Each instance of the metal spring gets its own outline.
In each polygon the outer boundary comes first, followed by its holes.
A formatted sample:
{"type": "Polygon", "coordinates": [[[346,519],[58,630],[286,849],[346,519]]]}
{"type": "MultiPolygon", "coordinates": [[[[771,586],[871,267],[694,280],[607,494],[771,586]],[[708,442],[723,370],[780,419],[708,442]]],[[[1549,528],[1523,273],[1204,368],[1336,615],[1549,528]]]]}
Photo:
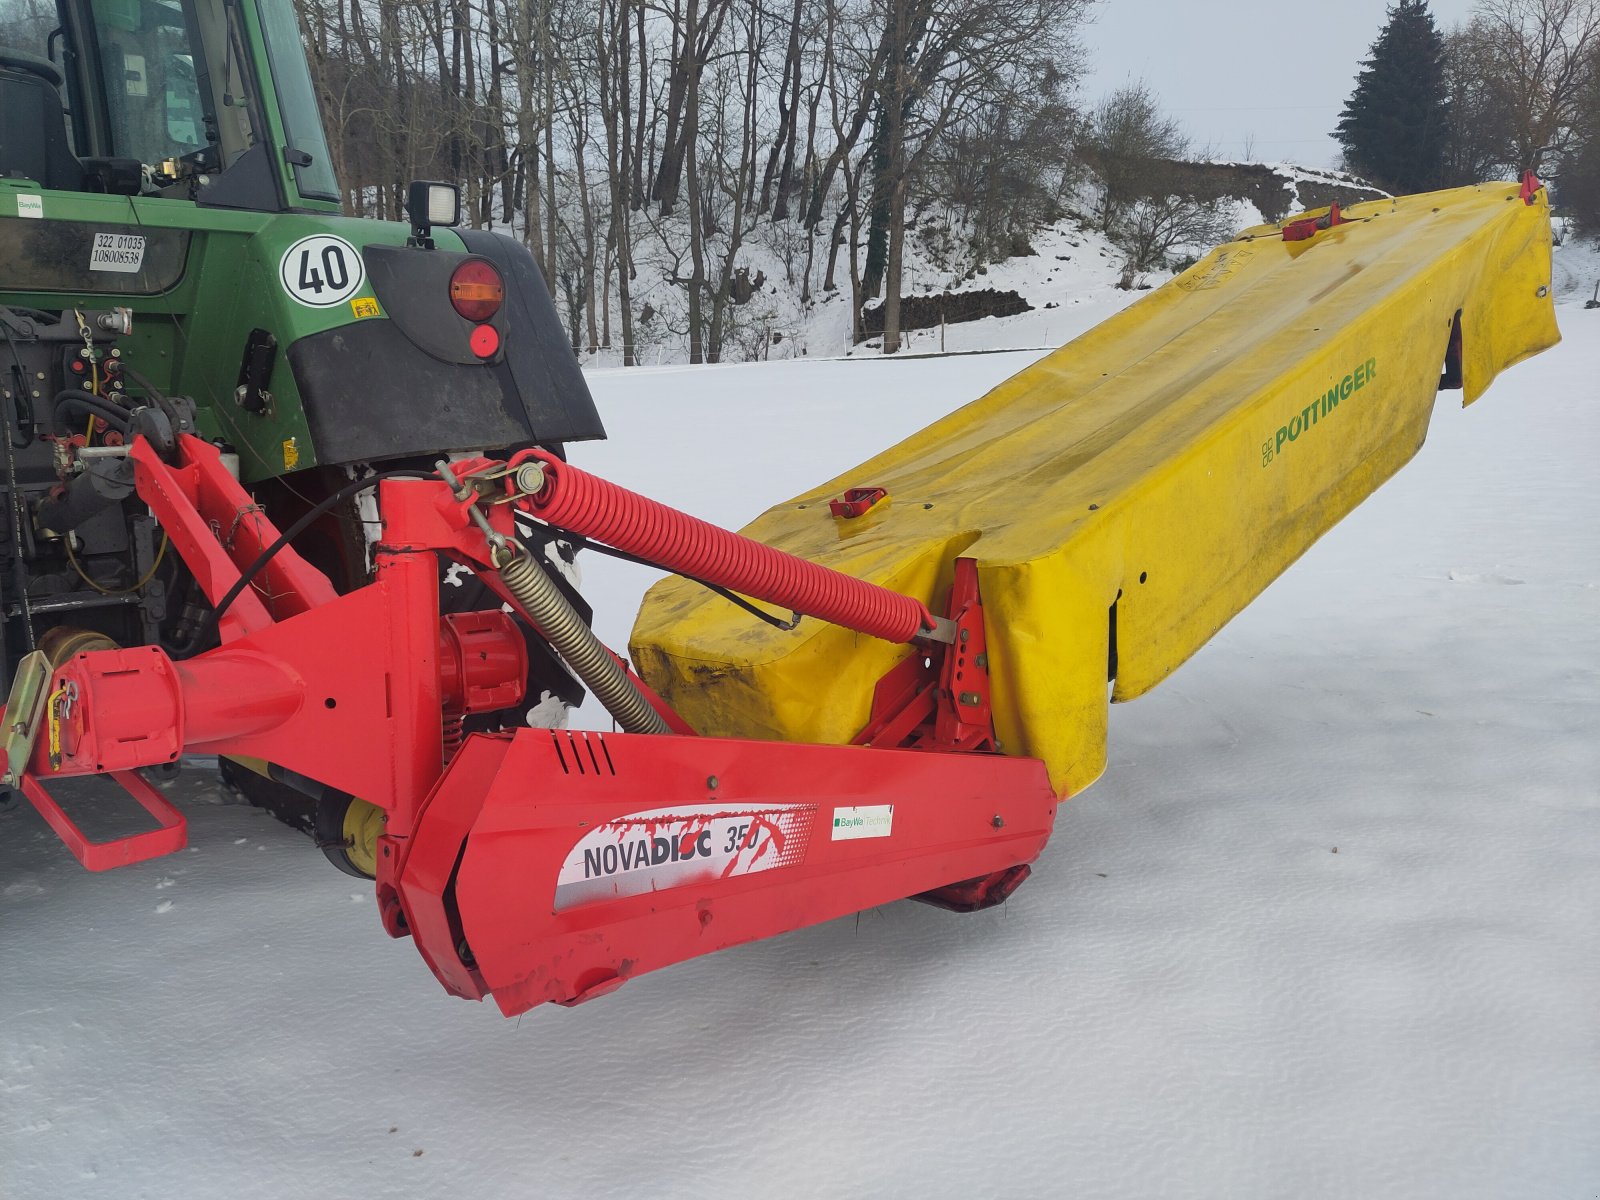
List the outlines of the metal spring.
{"type": "Polygon", "coordinates": [[[891,642],[910,642],[937,623],[921,601],[757,542],[674,509],[541,453],[542,487],[526,499],[533,514],[551,523],[644,559],[663,568],[891,642]]]}
{"type": "Polygon", "coordinates": [[[668,734],[669,727],[629,678],[622,666],[596,637],[550,577],[523,547],[512,561],[499,569],[501,580],[544,637],[627,733],[668,734]]]}
{"type": "Polygon", "coordinates": [[[443,739],[443,761],[447,764],[452,760],[465,741],[464,715],[447,711],[444,716],[442,729],[443,739]]]}

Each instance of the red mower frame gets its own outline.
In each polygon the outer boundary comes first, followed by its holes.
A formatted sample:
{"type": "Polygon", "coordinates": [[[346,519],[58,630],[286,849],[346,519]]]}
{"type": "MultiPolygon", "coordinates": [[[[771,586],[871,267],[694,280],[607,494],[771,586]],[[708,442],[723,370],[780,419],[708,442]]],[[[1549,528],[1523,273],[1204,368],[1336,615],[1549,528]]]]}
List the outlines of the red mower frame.
{"type": "MultiPolygon", "coordinates": [[[[451,465],[467,487],[436,480],[384,479],[378,486],[382,524],[373,583],[342,596],[290,546],[278,551],[218,621],[219,647],[180,661],[156,647],[82,652],[53,670],[42,736],[18,785],[88,869],[101,870],[168,853],[184,845],[184,817],[135,772],[195,753],[261,758],[383,809],[375,886],[388,933],[409,937],[448,991],[472,999],[491,995],[508,1016],[546,1001],[575,1005],[650,969],[911,896],[964,911],[1001,902],[1020,884],[1051,833],[1057,799],[1041,762],[994,753],[982,613],[973,563],[958,561],[947,618],[937,619],[917,601],[805,562],[687,516],[538,453],[451,465]],[[745,594],[918,647],[879,687],[870,724],[851,747],[699,737],[633,677],[672,732],[660,735],[519,729],[459,737],[461,718],[521,701],[527,647],[503,610],[440,617],[437,555],[465,563],[537,630],[495,570],[495,536],[512,537],[515,505],[560,527],[745,594]],[[110,773],[161,825],[105,844],[89,842],[42,783],[45,779],[110,773]],[[533,460],[546,475],[542,491],[513,494],[517,467],[533,460]]],[[[131,449],[139,491],[214,605],[279,536],[205,441],[183,436],[171,465],[141,439],[131,449]]]]}

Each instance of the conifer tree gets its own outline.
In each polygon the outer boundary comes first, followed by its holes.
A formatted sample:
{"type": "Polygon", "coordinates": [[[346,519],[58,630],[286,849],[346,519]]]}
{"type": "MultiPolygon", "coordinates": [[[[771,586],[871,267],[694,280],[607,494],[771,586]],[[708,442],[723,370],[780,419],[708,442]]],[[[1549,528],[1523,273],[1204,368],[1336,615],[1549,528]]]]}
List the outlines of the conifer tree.
{"type": "Polygon", "coordinates": [[[1396,192],[1424,191],[1440,185],[1450,117],[1443,37],[1436,28],[1426,0],[1399,0],[1388,9],[1387,23],[1372,46],[1338,124],[1335,137],[1343,147],[1350,167],[1370,180],[1396,192]]]}

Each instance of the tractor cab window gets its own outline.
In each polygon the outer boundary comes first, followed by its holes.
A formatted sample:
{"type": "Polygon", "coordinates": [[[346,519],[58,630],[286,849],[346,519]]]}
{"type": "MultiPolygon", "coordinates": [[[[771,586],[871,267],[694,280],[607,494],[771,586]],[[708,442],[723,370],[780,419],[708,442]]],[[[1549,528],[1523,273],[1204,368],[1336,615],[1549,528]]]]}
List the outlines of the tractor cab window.
{"type": "Polygon", "coordinates": [[[0,0],[0,54],[11,53],[23,54],[34,60],[48,60],[50,56],[50,35],[59,23],[53,0],[0,0]]]}
{"type": "MultiPolygon", "coordinates": [[[[59,54],[54,52],[57,46],[58,15],[53,0],[0,0],[0,69],[6,72],[14,88],[26,84],[42,84],[59,92],[65,80],[58,66],[59,54]]],[[[24,133],[7,127],[34,117],[22,98],[23,92],[9,89],[0,93],[0,145],[19,140],[24,133]],[[5,111],[9,102],[15,111],[5,111]]]]}
{"type": "Polygon", "coordinates": [[[285,156],[293,164],[297,189],[303,197],[338,200],[339,193],[295,13],[287,1],[261,4],[259,8],[272,76],[289,143],[285,156]]]}
{"type": "MultiPolygon", "coordinates": [[[[205,161],[217,139],[211,130],[214,124],[198,83],[199,36],[178,0],[91,0],[97,55],[107,112],[109,138],[113,154],[151,165],[198,156],[205,161]]],[[[217,171],[223,165],[220,160],[199,162],[200,167],[217,171]]]]}
{"type": "Polygon", "coordinates": [[[231,5],[211,0],[0,0],[0,82],[6,89],[0,113],[0,173],[34,176],[53,189],[104,191],[105,171],[80,171],[72,164],[119,162],[117,190],[127,187],[148,192],[226,169],[257,140],[250,113],[253,91],[243,57],[246,43],[231,5]]]}
{"type": "Polygon", "coordinates": [[[141,193],[214,202],[234,207],[275,207],[283,200],[275,183],[279,158],[291,165],[300,198],[337,201],[338,191],[291,0],[0,0],[0,175],[25,175],[52,189],[141,193]],[[274,110],[282,117],[283,144],[268,144],[267,115],[274,110]],[[238,175],[228,174],[248,156],[238,175]]]}
{"type": "Polygon", "coordinates": [[[66,75],[61,68],[59,15],[52,0],[0,0],[0,176],[18,176],[71,190],[80,186],[84,174],[73,152],[73,130],[64,107],[66,75]]]}

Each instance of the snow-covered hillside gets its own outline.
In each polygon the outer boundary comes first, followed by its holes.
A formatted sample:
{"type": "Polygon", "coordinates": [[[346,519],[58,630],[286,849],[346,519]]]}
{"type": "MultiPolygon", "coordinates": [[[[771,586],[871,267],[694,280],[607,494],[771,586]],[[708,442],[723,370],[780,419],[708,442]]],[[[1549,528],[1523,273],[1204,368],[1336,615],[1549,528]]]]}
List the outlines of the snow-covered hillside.
{"type": "MultiPolygon", "coordinates": [[[[1600,1174],[1600,536],[1598,512],[1600,314],[1565,304],[1563,345],[1509,371],[1469,413],[1443,399],[1423,453],[1149,698],[1113,710],[1110,770],[1065,807],[1033,879],[1002,909],[966,917],[901,903],[652,974],[578,1010],[538,1009],[517,1021],[444,996],[409,944],[382,936],[370,889],[334,872],[304,838],[192,776],[184,789],[192,846],[175,857],[99,876],[83,873],[28,807],[0,814],[0,1189],[5,1200],[633,1197],[1340,1197],[1459,1200],[1591,1196],[1600,1174]]],[[[594,373],[612,441],[574,449],[582,465],[730,525],[979,394],[1033,358],[1016,353],[920,360],[807,362],[594,373]]],[[[601,631],[620,641],[647,574],[602,559],[585,567],[601,631]]]]}
{"type": "Polygon", "coordinates": [[[1552,260],[1555,292],[1559,300],[1582,303],[1600,299],[1600,242],[1569,236],[1553,250],[1552,260]]]}
{"type": "MultiPolygon", "coordinates": [[[[1126,255],[1088,219],[1099,201],[1092,176],[1072,190],[1062,220],[1027,234],[1025,252],[994,262],[977,262],[959,211],[935,208],[914,218],[908,231],[903,294],[909,297],[991,290],[1017,293],[1032,311],[907,332],[902,351],[911,354],[948,350],[1036,349],[1068,341],[1132,298],[1120,287],[1126,255]]],[[[724,362],[879,355],[881,338],[853,344],[848,256],[841,253],[834,290],[823,289],[827,254],[826,229],[819,237],[813,254],[809,300],[804,286],[807,262],[805,234],[794,223],[755,221],[738,257],[739,266],[760,283],[748,303],[730,306],[724,362]]],[[[1186,182],[1217,203],[1225,227],[1237,230],[1281,219],[1285,214],[1378,193],[1348,175],[1290,164],[1220,162],[1184,164],[1186,182]]],[[[651,366],[688,362],[684,287],[687,232],[671,219],[662,221],[636,213],[634,239],[638,276],[631,287],[634,309],[650,314],[634,326],[640,364],[651,366]]],[[[1157,269],[1134,277],[1134,291],[1163,283],[1173,272],[1157,269]]],[[[588,356],[589,367],[620,365],[620,348],[588,356]]],[[[1178,246],[1173,259],[1202,255],[1207,246],[1178,246]]],[[[615,346],[620,347],[620,321],[613,316],[615,346]]]]}
{"type": "MultiPolygon", "coordinates": [[[[1033,234],[1029,244],[1035,252],[972,268],[968,257],[954,247],[950,227],[940,217],[917,226],[908,239],[905,295],[917,295],[990,289],[1018,292],[1034,311],[948,325],[942,338],[939,328],[909,331],[903,344],[907,354],[946,350],[1039,349],[1069,340],[1133,298],[1117,286],[1124,258],[1105,236],[1072,217],[1033,234]]],[[[747,304],[729,307],[730,333],[724,362],[765,361],[879,355],[880,338],[857,346],[852,343],[848,267],[839,264],[840,286],[831,292],[816,288],[812,302],[801,302],[804,250],[755,237],[742,250],[740,261],[761,284],[747,304]]],[[[648,307],[653,315],[636,326],[642,366],[674,365],[687,362],[682,288],[670,282],[675,268],[675,257],[647,244],[640,246],[640,277],[632,297],[636,308],[648,307]]],[[[620,365],[620,352],[603,351],[588,358],[587,365],[596,368],[620,365]]],[[[1154,271],[1140,280],[1146,287],[1164,281],[1171,273],[1154,271]]],[[[1252,209],[1240,215],[1239,227],[1259,222],[1252,209]]],[[[825,264],[818,261],[813,270],[819,285],[825,264]]]]}

